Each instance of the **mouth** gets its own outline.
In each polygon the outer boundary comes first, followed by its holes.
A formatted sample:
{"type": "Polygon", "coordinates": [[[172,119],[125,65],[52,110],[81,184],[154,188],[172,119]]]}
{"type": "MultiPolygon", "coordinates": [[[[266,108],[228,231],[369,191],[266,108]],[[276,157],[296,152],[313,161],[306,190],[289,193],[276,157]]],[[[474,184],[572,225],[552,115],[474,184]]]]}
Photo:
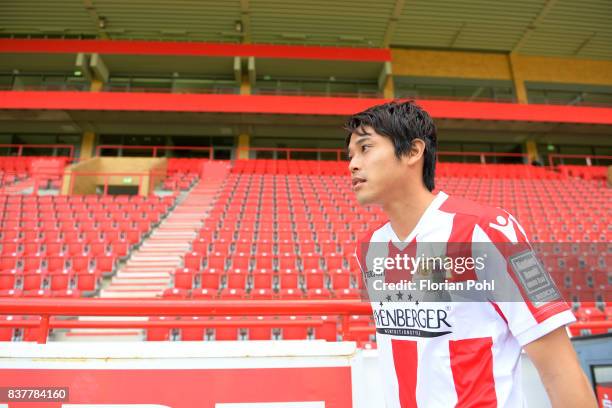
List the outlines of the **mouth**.
{"type": "Polygon", "coordinates": [[[352,186],[354,191],[361,187],[366,181],[366,179],[358,177],[353,177],[352,180],[352,186]]]}

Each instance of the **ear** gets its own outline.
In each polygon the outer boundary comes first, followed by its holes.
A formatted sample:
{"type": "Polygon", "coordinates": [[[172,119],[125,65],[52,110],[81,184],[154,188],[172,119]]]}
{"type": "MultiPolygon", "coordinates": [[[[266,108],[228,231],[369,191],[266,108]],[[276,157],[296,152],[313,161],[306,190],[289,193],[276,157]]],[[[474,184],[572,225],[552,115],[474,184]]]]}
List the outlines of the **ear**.
{"type": "Polygon", "coordinates": [[[413,165],[417,163],[424,155],[426,147],[425,143],[422,139],[416,138],[412,142],[410,149],[404,157],[408,165],[413,165]]]}

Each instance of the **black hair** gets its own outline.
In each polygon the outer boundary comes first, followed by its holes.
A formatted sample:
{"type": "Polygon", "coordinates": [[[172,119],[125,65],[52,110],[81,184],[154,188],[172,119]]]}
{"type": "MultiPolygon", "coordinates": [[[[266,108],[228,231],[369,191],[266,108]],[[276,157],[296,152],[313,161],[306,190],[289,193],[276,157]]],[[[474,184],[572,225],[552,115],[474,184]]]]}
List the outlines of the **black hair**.
{"type": "Polygon", "coordinates": [[[421,139],[425,144],[423,171],[423,181],[428,191],[433,191],[435,186],[434,179],[436,160],[437,138],[435,124],[428,113],[412,101],[393,101],[383,104],[374,106],[349,117],[345,124],[344,129],[349,132],[345,140],[348,147],[352,133],[365,134],[364,127],[369,126],[382,136],[387,137],[393,142],[395,149],[395,154],[398,159],[409,152],[415,139],[421,139]]]}

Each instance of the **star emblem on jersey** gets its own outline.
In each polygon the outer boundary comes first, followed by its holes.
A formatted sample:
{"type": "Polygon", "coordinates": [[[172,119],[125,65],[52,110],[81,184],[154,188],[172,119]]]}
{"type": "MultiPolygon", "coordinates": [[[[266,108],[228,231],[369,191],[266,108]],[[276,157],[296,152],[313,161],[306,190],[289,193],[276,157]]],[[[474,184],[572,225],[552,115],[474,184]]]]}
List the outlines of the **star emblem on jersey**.
{"type": "Polygon", "coordinates": [[[390,302],[391,300],[392,302],[392,299],[391,295],[387,295],[386,298],[386,300],[390,302]]]}
{"type": "Polygon", "coordinates": [[[403,294],[400,292],[399,291],[396,295],[398,299],[398,300],[402,300],[403,298],[403,294]]]}
{"type": "Polygon", "coordinates": [[[412,295],[410,294],[408,294],[407,298],[410,302],[412,299],[412,295]]]}
{"type": "Polygon", "coordinates": [[[382,300],[379,304],[380,307],[383,307],[383,303],[382,300]]]}
{"type": "Polygon", "coordinates": [[[415,304],[418,308],[419,304],[418,298],[415,302],[415,304]]]}

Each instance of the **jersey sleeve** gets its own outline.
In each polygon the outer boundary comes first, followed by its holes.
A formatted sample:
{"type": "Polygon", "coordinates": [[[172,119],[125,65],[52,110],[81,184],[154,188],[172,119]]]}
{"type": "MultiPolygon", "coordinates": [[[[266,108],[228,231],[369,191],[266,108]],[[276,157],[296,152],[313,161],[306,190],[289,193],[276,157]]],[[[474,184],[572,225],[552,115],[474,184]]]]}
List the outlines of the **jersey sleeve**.
{"type": "Polygon", "coordinates": [[[497,311],[507,323],[510,330],[521,346],[525,345],[543,336],[556,329],[576,320],[569,306],[563,299],[554,282],[538,258],[537,254],[529,242],[523,228],[513,216],[500,209],[496,217],[488,217],[478,224],[474,231],[473,241],[474,255],[482,257],[484,267],[480,276],[496,283],[490,299],[497,311]]]}

